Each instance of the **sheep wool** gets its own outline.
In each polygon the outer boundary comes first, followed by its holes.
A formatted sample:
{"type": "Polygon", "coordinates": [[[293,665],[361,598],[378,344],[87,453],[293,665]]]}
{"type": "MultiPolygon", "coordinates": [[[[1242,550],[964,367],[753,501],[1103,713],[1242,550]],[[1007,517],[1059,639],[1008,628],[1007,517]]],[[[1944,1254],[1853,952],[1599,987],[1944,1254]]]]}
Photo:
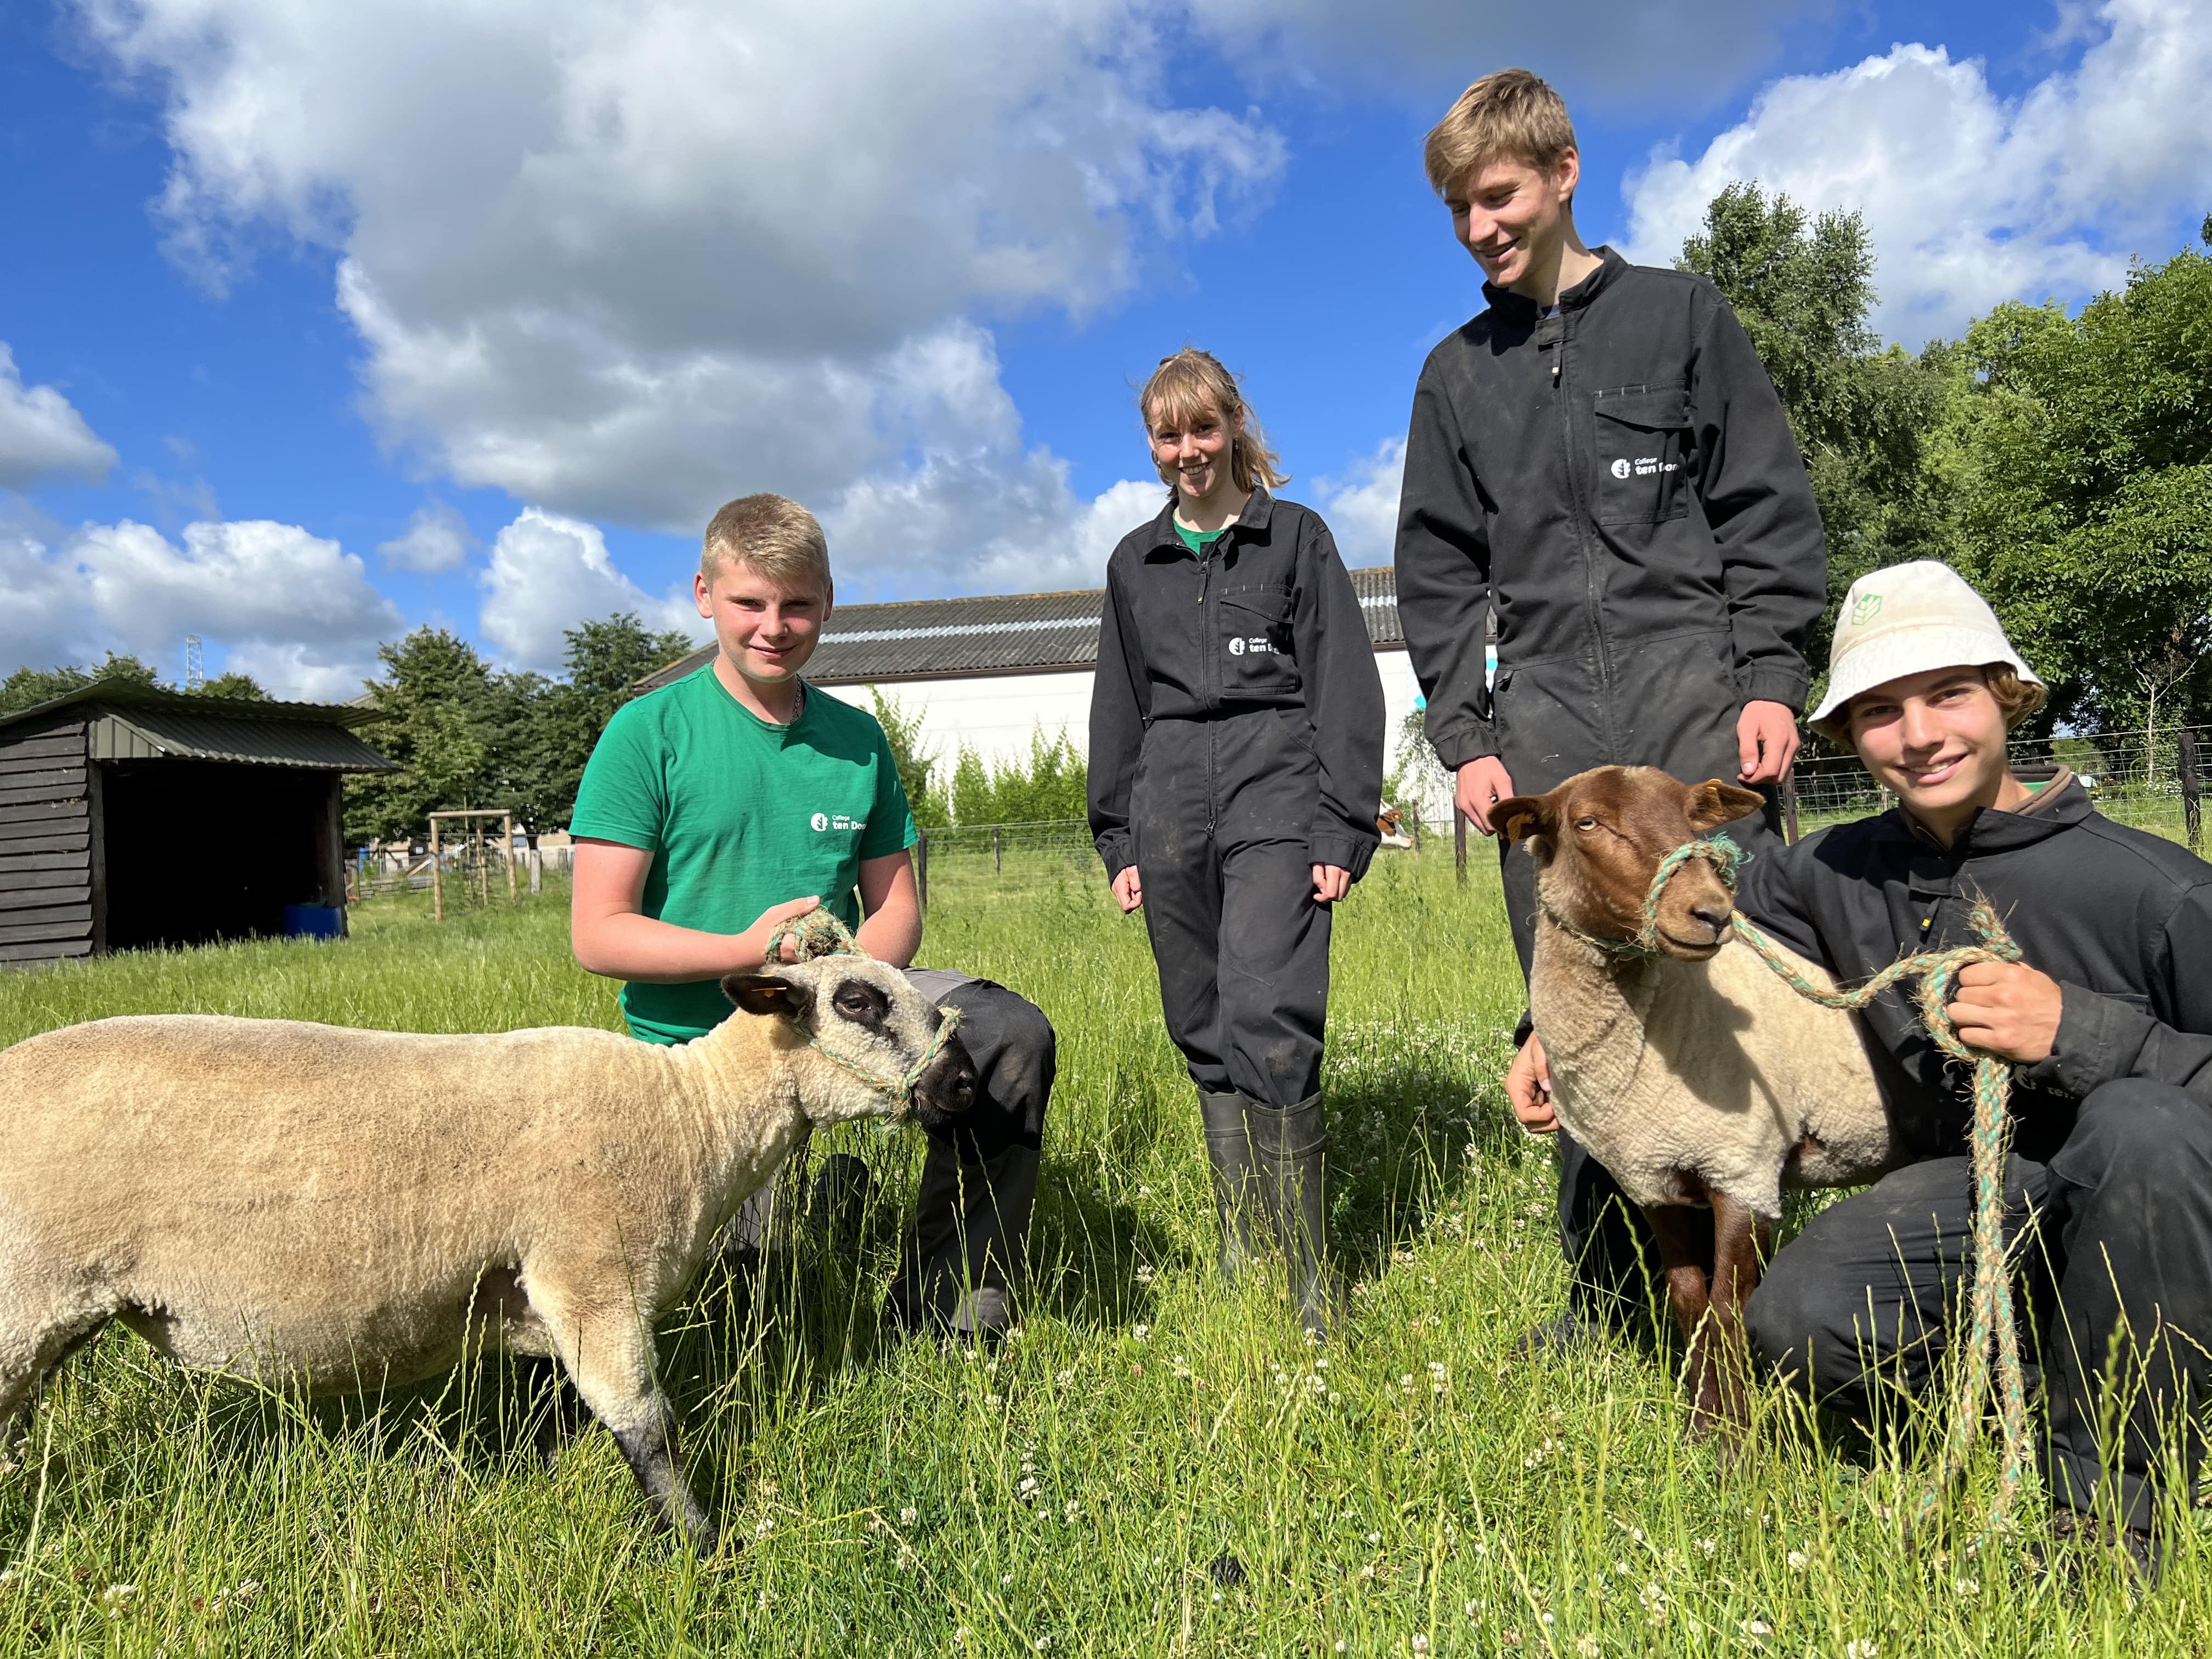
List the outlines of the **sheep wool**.
{"type": "Polygon", "coordinates": [[[0,1419],[27,1407],[41,1377],[112,1318],[185,1365],[327,1392],[369,1391],[438,1375],[478,1346],[558,1358],[672,1524],[705,1541],[713,1531],[675,1470],[667,1441],[668,1406],[653,1376],[651,1321],[673,1302],[701,1265],[717,1228],[773,1171],[811,1125],[895,1110],[898,1079],[936,1046],[923,1095],[972,1098],[974,1068],[928,1000],[882,963],[841,956],[725,981],[742,1011],[692,1043],[664,1048],[596,1029],[540,1029],[481,1036],[411,1035],[222,1017],[168,1015],[112,1018],[35,1036],[0,1054],[0,1097],[10,1142],[0,1170],[0,1419]]]}
{"type": "MultiPolygon", "coordinates": [[[[1822,1187],[1867,1179],[1893,1162],[1896,1147],[1858,1020],[1802,999],[1740,941],[1732,940],[1703,963],[1659,956],[1624,960],[1591,947],[1540,915],[1529,991],[1534,1024],[1548,1058],[1558,1120],[1611,1172],[1632,1200],[1646,1206],[1680,1204],[1695,1197],[1684,1176],[1739,1200],[1770,1220],[1779,1216],[1783,1187],[1822,1187]]],[[[1800,972],[1825,991],[1835,983],[1821,968],[1784,951],[1800,972]]]]}

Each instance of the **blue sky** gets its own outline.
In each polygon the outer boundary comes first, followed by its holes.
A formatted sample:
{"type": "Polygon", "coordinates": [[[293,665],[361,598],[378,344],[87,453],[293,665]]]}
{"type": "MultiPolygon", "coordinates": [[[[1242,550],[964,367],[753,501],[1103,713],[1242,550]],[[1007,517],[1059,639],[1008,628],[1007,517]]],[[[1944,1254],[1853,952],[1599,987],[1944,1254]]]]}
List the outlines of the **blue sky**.
{"type": "Polygon", "coordinates": [[[349,695],[384,640],[422,620],[453,625],[506,664],[556,668],[562,628],[625,605],[672,625],[703,519],[728,495],[779,488],[822,513],[848,599],[1091,584],[1113,540],[1153,508],[1131,388],[1163,351],[1204,343],[1238,369],[1306,499],[1328,513],[1352,562],[1386,561],[1405,411],[1425,350],[1480,304],[1477,279],[1419,173],[1420,135],[1468,78],[1516,61],[1553,78],[1574,107],[1585,155],[1583,228],[1647,260],[1670,257],[1705,200],[1735,176],[1866,212],[1876,237],[1884,331],[1914,346],[2007,297],[2080,299],[2189,241],[2212,199],[2201,88],[2212,82],[2212,0],[2127,0],[2059,7],[1802,3],[1268,0],[947,0],[924,9],[884,0],[513,0],[299,9],[275,0],[88,0],[0,10],[0,671],[132,648],[175,670],[185,635],[292,695],[349,695]]]}

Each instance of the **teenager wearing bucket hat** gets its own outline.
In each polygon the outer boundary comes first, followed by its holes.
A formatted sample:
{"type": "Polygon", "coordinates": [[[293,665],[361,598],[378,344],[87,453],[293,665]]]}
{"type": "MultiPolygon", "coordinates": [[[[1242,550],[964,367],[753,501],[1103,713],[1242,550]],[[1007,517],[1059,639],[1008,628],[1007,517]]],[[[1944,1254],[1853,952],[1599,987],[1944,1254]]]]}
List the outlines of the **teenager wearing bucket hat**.
{"type": "MultiPolygon", "coordinates": [[[[1854,982],[1907,955],[1974,943],[1968,909],[1986,896],[2022,951],[2021,962],[1968,965],[1948,1011],[1966,1043],[2014,1062],[2007,1223],[2037,1336],[2049,1423],[2045,1471],[2059,1537],[2111,1542],[2147,1569],[2156,1529],[2186,1512],[2203,1458],[2200,1411],[2212,1395],[2212,868],[2173,842],[2107,820],[2066,770],[2033,790],[2008,768],[2007,732],[2041,704],[2044,690],[1984,601],[1948,567],[1928,561],[1875,572],[1852,585],[1835,633],[1829,689],[1813,726],[1850,747],[1899,805],[1746,861],[1737,905],[1781,942],[1854,982]]],[[[1761,1359],[1821,1402],[1869,1419],[1886,1383],[1921,1392],[1945,1350],[1972,1264],[1971,1071],[1948,1064],[1917,1020],[1907,992],[1885,994],[1864,1012],[1875,1065],[1910,1161],[1866,1190],[1823,1210],[1777,1255],[1748,1305],[1746,1324],[1761,1359]]],[[[1518,1105],[1541,1127],[1544,1103],[1526,1090],[1518,1105]]]]}

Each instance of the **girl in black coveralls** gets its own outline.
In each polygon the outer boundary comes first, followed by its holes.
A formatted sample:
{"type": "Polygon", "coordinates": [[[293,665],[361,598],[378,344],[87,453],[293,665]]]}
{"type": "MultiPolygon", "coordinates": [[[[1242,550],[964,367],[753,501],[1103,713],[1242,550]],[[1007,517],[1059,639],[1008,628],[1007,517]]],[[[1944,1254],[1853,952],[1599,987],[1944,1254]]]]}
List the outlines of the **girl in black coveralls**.
{"type": "Polygon", "coordinates": [[[1231,1279],[1267,1252],[1283,1255],[1304,1327],[1322,1333],[1334,1294],[1325,1256],[1324,1138],[1321,1077],[1331,908],[1364,872],[1376,845],[1384,722],[1381,684],[1359,603],[1325,524],[1310,510],[1268,494],[1285,482],[1231,375],[1209,354],[1188,349],[1164,360],[1139,397],[1154,462],[1171,495],[1160,514],[1122,539],[1109,561],[1090,728],[1090,823],[1122,910],[1143,910],[1161,981],[1165,1020],[1198,1090],[1224,1234],[1222,1271],[1231,1279]]]}

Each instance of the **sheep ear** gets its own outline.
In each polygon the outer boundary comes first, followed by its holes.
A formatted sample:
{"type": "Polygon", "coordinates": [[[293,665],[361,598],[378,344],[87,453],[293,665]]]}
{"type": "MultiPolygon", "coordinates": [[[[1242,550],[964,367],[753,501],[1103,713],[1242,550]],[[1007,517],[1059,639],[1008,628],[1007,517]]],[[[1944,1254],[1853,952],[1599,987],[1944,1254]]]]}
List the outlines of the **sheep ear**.
{"type": "Polygon", "coordinates": [[[1757,792],[1726,783],[1719,779],[1710,779],[1692,787],[1688,804],[1690,822],[1699,833],[1738,820],[1762,809],[1765,799],[1757,792]]]}
{"type": "Polygon", "coordinates": [[[792,981],[769,975],[740,974],[725,976],[720,982],[722,991],[740,1011],[754,1015],[780,1015],[796,1018],[805,1008],[805,989],[792,981]]]}
{"type": "Polygon", "coordinates": [[[1550,833],[1556,826],[1553,804],[1547,795],[1519,795],[1497,803],[1491,810],[1491,823],[1508,844],[1513,844],[1536,835],[1550,833]]]}

